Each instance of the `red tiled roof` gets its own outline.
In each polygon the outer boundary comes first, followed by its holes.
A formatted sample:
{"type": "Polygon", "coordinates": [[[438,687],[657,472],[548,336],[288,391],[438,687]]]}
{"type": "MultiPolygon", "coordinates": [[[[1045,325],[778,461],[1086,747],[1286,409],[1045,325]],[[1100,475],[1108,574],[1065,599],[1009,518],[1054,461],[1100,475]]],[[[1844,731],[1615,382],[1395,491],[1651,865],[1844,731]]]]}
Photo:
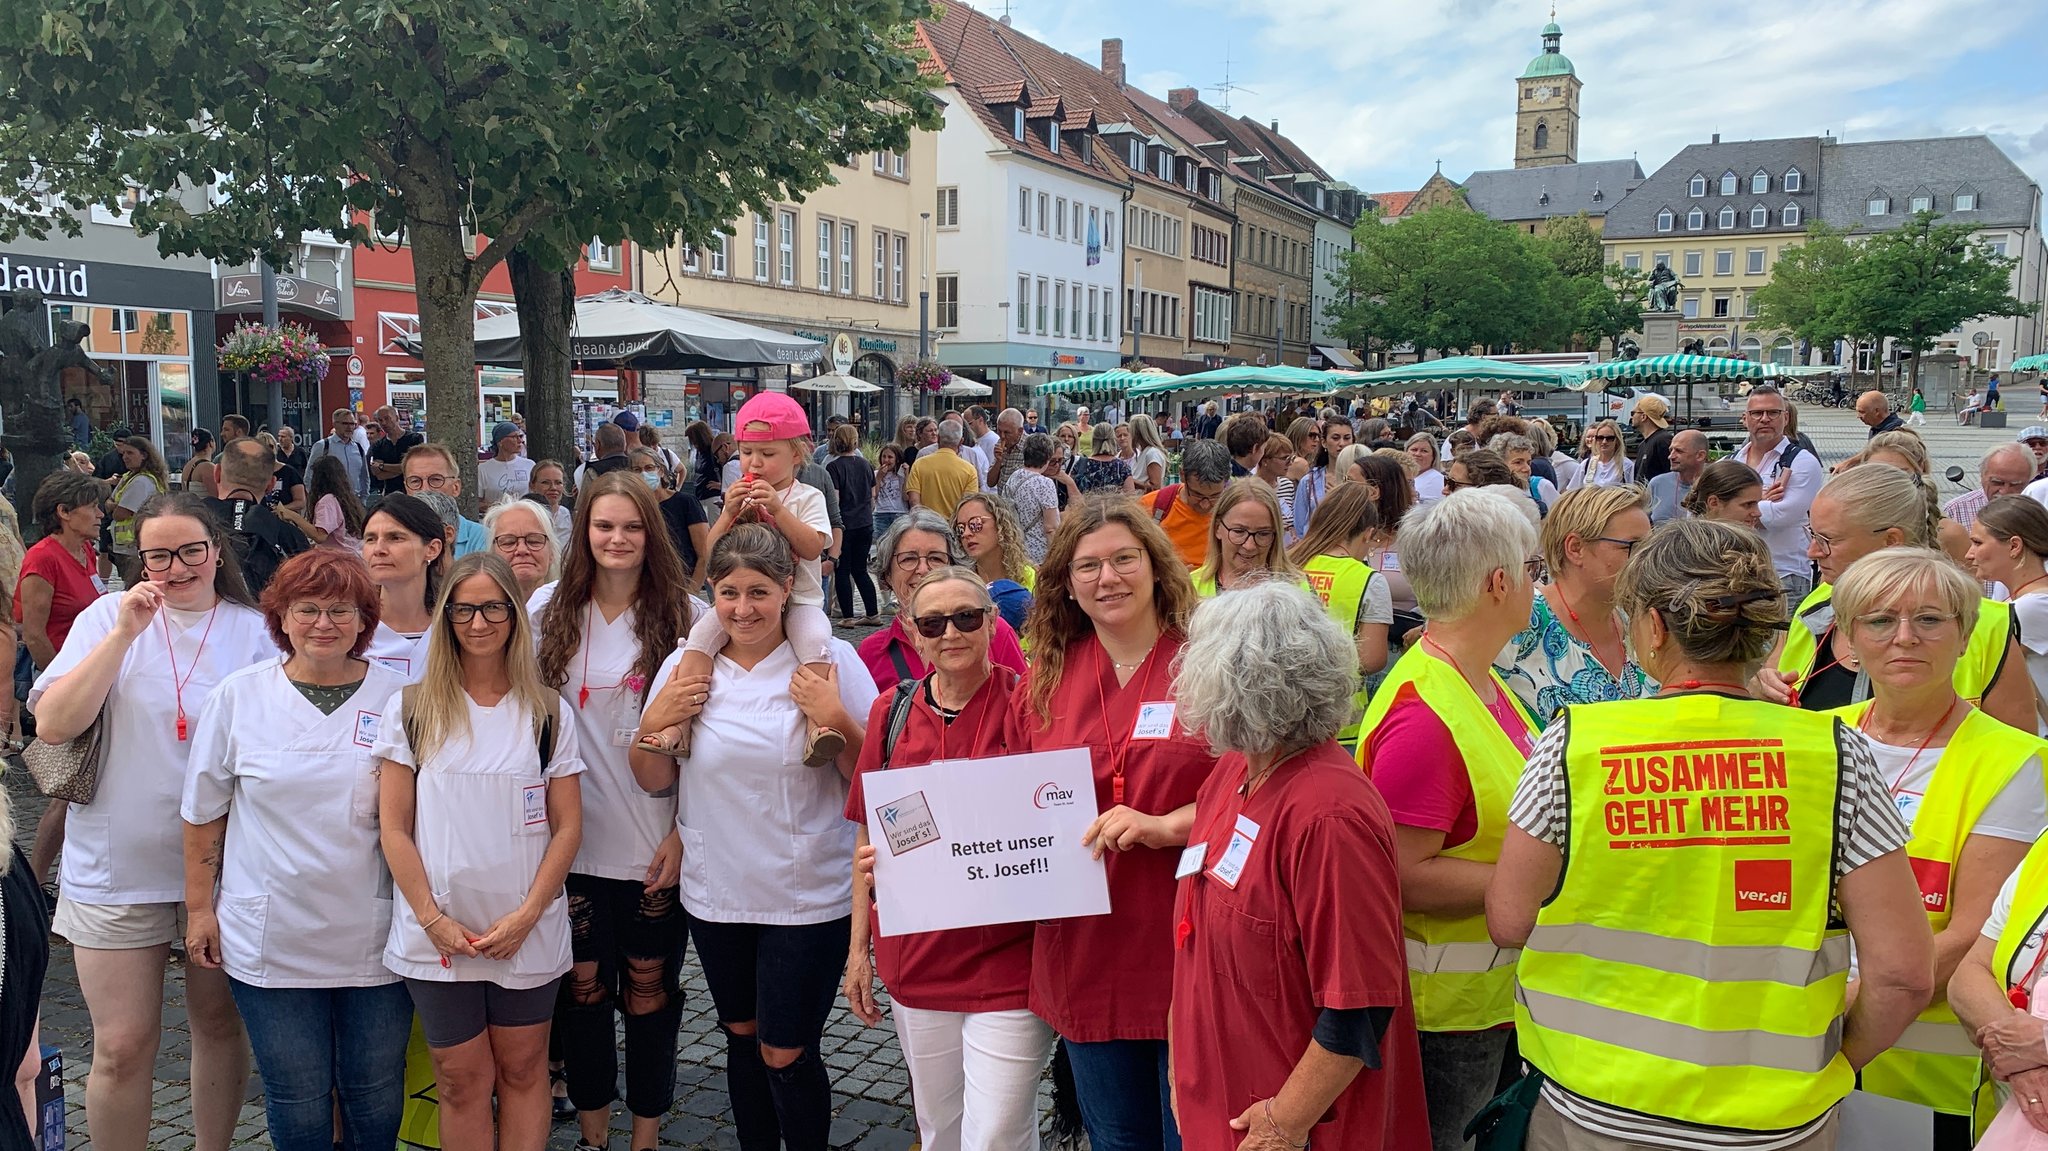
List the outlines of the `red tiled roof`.
{"type": "Polygon", "coordinates": [[[1371,198],[1379,203],[1383,214],[1387,216],[1400,216],[1419,193],[1418,191],[1390,192],[1373,194],[1371,198]]]}

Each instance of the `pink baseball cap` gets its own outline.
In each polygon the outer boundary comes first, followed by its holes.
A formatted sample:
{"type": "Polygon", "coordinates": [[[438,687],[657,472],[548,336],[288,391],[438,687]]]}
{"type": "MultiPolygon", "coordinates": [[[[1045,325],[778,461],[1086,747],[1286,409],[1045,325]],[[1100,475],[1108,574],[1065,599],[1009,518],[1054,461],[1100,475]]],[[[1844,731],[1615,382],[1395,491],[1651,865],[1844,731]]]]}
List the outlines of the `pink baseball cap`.
{"type": "Polygon", "coordinates": [[[747,400],[739,409],[735,421],[738,442],[769,442],[811,437],[811,431],[805,412],[798,402],[785,393],[760,392],[747,400]]]}

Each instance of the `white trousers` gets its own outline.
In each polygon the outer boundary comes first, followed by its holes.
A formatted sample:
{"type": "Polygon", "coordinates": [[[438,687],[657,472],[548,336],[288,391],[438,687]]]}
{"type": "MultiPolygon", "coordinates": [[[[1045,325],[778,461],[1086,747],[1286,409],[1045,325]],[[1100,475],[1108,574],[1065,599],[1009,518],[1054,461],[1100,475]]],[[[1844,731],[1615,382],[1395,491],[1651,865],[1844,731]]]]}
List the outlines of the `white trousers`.
{"type": "Polygon", "coordinates": [[[891,1011],[909,1074],[922,1151],[1040,1151],[1037,1088],[1056,1039],[1051,1027],[1026,1010],[968,1013],[915,1009],[896,1002],[891,1011]]]}

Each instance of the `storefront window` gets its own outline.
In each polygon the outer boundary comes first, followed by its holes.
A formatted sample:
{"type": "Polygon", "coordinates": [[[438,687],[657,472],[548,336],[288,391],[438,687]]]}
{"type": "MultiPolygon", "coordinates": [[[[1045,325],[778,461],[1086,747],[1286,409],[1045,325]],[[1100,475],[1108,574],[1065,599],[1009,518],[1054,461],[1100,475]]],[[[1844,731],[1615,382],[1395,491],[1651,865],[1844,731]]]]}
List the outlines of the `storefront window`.
{"type": "Polygon", "coordinates": [[[163,363],[158,366],[158,419],[161,435],[160,441],[167,466],[174,472],[181,469],[191,454],[190,439],[194,417],[191,365],[183,363],[163,363]]]}

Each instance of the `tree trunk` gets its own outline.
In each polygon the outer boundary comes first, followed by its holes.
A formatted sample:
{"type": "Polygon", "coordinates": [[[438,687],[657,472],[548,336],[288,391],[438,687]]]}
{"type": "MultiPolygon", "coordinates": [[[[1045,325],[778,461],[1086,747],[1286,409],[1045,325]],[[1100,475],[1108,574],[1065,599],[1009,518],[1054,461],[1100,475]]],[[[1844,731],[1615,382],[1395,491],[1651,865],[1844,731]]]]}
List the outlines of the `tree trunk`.
{"type": "Polygon", "coordinates": [[[466,516],[476,514],[476,474],[480,397],[476,371],[474,340],[476,291],[460,222],[462,216],[451,171],[445,184],[429,176],[408,186],[408,232],[413,258],[424,367],[428,442],[445,445],[453,455],[462,478],[462,494],[456,501],[466,516]]]}
{"type": "Polygon", "coordinates": [[[576,306],[573,272],[546,270],[523,246],[512,251],[507,260],[522,338],[522,359],[529,458],[536,460],[551,459],[562,463],[573,474],[575,448],[569,341],[576,306]]]}

